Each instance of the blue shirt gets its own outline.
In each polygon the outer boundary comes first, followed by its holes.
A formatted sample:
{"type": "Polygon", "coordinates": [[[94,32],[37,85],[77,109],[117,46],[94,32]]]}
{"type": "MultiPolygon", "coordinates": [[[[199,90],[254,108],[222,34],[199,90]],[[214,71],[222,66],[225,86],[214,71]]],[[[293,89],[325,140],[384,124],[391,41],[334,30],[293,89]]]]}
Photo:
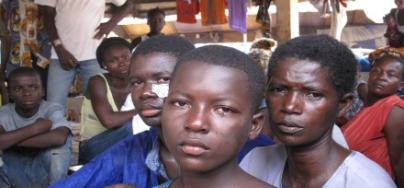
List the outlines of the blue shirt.
{"type": "MultiPolygon", "coordinates": [[[[84,187],[89,188],[97,188],[120,183],[135,185],[138,188],[148,188],[159,185],[158,178],[164,182],[169,180],[166,174],[164,167],[159,158],[159,148],[160,148],[157,128],[153,128],[149,130],[130,137],[118,143],[91,161],[74,174],[49,187],[54,188],[69,188],[71,187],[80,188],[84,187]]],[[[263,135],[259,135],[257,139],[253,140],[249,140],[240,153],[239,160],[243,158],[246,153],[257,146],[262,146],[271,145],[272,141],[267,137],[263,135]]]]}

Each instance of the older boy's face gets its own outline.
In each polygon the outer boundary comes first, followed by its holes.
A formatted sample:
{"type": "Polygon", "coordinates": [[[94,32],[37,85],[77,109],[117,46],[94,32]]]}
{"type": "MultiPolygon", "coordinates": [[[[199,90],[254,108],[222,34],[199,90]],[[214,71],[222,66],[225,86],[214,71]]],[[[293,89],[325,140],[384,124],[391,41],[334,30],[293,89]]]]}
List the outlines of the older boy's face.
{"type": "Polygon", "coordinates": [[[174,155],[181,167],[186,170],[199,171],[206,171],[216,167],[231,159],[235,159],[238,152],[250,134],[251,124],[256,119],[255,123],[262,121],[260,118],[253,118],[252,107],[252,98],[248,91],[248,80],[246,74],[238,70],[226,67],[212,65],[196,62],[181,65],[170,87],[170,92],[164,104],[164,109],[162,117],[162,129],[165,142],[168,148],[174,155]]]}
{"type": "Polygon", "coordinates": [[[308,60],[290,59],[286,59],[279,63],[274,71],[270,81],[266,99],[267,99],[272,130],[279,140],[283,143],[290,146],[296,146],[312,144],[322,139],[327,139],[331,134],[331,128],[336,118],[338,111],[338,99],[336,91],[328,77],[328,73],[327,69],[321,68],[320,64],[308,60]]]}
{"type": "Polygon", "coordinates": [[[39,76],[35,75],[25,74],[19,74],[14,76],[14,77],[10,79],[10,96],[14,101],[16,105],[17,108],[20,108],[24,110],[28,110],[33,109],[38,107],[41,101],[44,94],[39,76]]]}
{"type": "Polygon", "coordinates": [[[167,53],[150,53],[145,55],[139,55],[133,59],[130,68],[130,74],[129,78],[133,88],[131,93],[133,102],[140,116],[147,125],[152,126],[160,126],[161,122],[161,113],[163,104],[163,100],[162,96],[158,96],[158,92],[152,91],[152,85],[163,84],[168,84],[170,80],[171,76],[177,60],[174,56],[167,53]]]}

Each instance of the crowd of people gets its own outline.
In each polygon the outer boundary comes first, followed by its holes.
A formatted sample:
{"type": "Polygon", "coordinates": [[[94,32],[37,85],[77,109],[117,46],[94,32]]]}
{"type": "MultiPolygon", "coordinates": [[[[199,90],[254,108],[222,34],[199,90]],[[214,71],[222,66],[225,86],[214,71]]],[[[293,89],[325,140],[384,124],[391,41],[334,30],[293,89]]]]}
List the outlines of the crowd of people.
{"type": "MultiPolygon", "coordinates": [[[[138,188],[229,187],[404,187],[404,101],[398,93],[404,88],[404,60],[397,42],[389,40],[390,47],[377,50],[369,56],[372,62],[368,81],[361,80],[358,63],[352,51],[342,43],[327,35],[311,35],[294,38],[279,46],[271,39],[257,40],[248,54],[229,47],[210,45],[196,48],[187,38],[161,34],[165,14],[159,8],[151,9],[147,16],[150,31],[146,36],[135,39],[131,42],[119,37],[104,38],[133,7],[132,1],[118,0],[101,1],[37,0],[2,0],[0,36],[2,40],[1,89],[4,104],[0,109],[0,188],[53,187],[134,187],[138,188]],[[77,73],[81,76],[84,99],[81,108],[79,156],[80,169],[68,175],[72,154],[72,127],[65,114],[69,87],[77,73]],[[119,7],[108,22],[101,23],[107,1],[119,7]],[[141,126],[131,119],[138,116],[150,129],[134,135],[134,128],[141,126]],[[135,108],[121,110],[126,103],[131,103],[135,108]]],[[[385,19],[387,24],[395,23],[388,28],[386,36],[395,39],[401,34],[396,19],[401,15],[398,10],[385,19]]]]}

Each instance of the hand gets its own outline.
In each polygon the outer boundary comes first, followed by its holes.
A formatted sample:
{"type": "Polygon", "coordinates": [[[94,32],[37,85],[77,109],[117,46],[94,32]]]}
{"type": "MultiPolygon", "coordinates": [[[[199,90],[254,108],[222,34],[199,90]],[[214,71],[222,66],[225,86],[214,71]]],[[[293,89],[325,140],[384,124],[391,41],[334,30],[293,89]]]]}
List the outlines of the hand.
{"type": "Polygon", "coordinates": [[[39,134],[49,131],[51,129],[52,123],[50,120],[43,118],[39,118],[35,121],[36,122],[30,125],[30,126],[32,130],[32,132],[37,133],[35,134],[39,134]]]}
{"type": "Polygon", "coordinates": [[[108,35],[111,30],[115,27],[115,25],[109,22],[105,22],[107,23],[101,23],[96,29],[96,33],[94,37],[96,39],[101,39],[104,35],[108,35]]]}
{"type": "Polygon", "coordinates": [[[73,68],[79,64],[78,60],[67,50],[61,45],[55,47],[55,50],[59,58],[60,64],[64,70],[69,70],[73,68]]]}

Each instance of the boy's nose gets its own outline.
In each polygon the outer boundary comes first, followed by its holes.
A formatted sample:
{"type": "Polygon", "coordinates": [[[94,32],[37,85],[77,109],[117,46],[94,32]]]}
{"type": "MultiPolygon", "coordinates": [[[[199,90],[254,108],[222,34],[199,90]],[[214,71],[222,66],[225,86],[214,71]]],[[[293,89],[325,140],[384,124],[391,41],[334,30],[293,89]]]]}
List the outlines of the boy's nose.
{"type": "Polygon", "coordinates": [[[185,128],[186,129],[193,132],[207,133],[209,130],[208,122],[207,120],[207,116],[203,109],[191,108],[189,113],[188,120],[186,123],[185,128]]]}

